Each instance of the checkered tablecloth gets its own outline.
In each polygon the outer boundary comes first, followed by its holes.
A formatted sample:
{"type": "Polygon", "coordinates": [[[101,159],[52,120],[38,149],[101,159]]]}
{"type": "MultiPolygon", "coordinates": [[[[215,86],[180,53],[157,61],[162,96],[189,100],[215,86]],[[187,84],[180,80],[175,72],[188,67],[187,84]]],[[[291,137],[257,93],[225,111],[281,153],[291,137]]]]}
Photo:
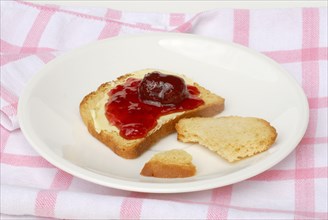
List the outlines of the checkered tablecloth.
{"type": "Polygon", "coordinates": [[[254,9],[218,9],[195,14],[171,13],[139,13],[114,10],[109,8],[69,7],[50,5],[39,5],[18,1],[1,1],[1,213],[4,218],[35,218],[48,217],[64,219],[228,219],[327,219],[327,179],[328,175],[327,154],[327,74],[327,8],[254,9]],[[269,170],[246,181],[215,189],[197,192],[177,194],[157,194],[129,192],[101,186],[77,178],[53,166],[35,152],[20,131],[17,119],[17,104],[20,96],[29,79],[49,61],[66,52],[91,42],[110,37],[149,32],[181,32],[205,36],[242,44],[267,55],[282,65],[304,89],[310,105],[310,120],[306,134],[296,149],[280,163],[269,170]]]}

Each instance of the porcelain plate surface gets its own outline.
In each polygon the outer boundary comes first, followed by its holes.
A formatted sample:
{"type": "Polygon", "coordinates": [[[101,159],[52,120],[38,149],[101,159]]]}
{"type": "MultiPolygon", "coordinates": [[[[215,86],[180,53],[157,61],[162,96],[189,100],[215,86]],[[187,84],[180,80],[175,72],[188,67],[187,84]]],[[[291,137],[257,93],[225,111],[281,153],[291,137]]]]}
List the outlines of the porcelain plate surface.
{"type": "Polygon", "coordinates": [[[18,113],[21,128],[25,136],[37,152],[55,166],[71,174],[94,183],[115,188],[140,192],[169,193],[197,191],[218,187],[238,182],[254,176],[272,167],[285,158],[298,145],[306,130],[309,112],[307,100],[302,90],[294,79],[276,63],[267,57],[242,46],[187,34],[148,34],[125,37],[120,37],[99,41],[67,53],[50,62],[30,80],[19,102],[18,113]],[[183,74],[215,93],[225,98],[227,107],[219,116],[234,115],[258,117],[267,120],[276,128],[278,135],[276,143],[267,151],[251,158],[230,164],[200,145],[180,143],[176,139],[176,134],[172,134],[155,144],[152,148],[137,159],[129,160],[119,157],[89,134],[79,115],[79,105],[84,96],[93,91],[102,83],[113,80],[123,74],[147,68],[162,69],[183,74]],[[167,149],[184,149],[193,156],[193,161],[197,168],[197,173],[194,177],[179,179],[159,179],[140,176],[140,170],[153,154],[167,149]]]}

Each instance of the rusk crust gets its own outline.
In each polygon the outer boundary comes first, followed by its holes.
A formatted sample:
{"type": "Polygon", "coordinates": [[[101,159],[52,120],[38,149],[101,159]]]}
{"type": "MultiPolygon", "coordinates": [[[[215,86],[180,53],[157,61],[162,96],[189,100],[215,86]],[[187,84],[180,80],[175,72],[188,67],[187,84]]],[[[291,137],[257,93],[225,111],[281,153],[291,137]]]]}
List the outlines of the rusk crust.
{"type": "Polygon", "coordinates": [[[152,177],[165,178],[182,178],[194,176],[196,172],[196,170],[195,166],[191,164],[187,165],[171,164],[166,164],[158,161],[152,162],[154,161],[150,161],[145,164],[140,174],[144,176],[152,177]]]}

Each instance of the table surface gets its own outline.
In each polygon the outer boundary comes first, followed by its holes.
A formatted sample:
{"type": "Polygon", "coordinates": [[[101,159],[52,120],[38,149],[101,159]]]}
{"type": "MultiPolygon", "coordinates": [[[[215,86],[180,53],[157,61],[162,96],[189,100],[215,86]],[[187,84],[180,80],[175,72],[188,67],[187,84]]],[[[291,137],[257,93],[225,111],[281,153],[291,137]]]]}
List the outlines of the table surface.
{"type": "MultiPolygon", "coordinates": [[[[216,8],[275,8],[298,7],[327,7],[328,4],[327,1],[148,1],[101,1],[97,0],[93,1],[75,1],[49,0],[46,4],[51,4],[77,6],[89,6],[104,7],[108,7],[119,10],[147,12],[190,12],[190,13],[213,9],[216,8]]],[[[30,2],[43,4],[46,2],[43,0],[27,0],[30,2]]]]}

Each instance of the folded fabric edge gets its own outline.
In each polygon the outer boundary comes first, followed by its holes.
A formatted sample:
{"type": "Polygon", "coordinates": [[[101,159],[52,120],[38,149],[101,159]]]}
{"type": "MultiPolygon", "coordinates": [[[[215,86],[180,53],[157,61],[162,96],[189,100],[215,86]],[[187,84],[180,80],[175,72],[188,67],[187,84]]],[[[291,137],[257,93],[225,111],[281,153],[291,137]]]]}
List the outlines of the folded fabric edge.
{"type": "MultiPolygon", "coordinates": [[[[0,121],[2,126],[6,129],[10,131],[13,131],[20,128],[18,120],[16,115],[10,116],[9,115],[5,113],[1,110],[0,113],[0,121]]],[[[15,110],[16,112],[16,109],[15,110]]]]}

